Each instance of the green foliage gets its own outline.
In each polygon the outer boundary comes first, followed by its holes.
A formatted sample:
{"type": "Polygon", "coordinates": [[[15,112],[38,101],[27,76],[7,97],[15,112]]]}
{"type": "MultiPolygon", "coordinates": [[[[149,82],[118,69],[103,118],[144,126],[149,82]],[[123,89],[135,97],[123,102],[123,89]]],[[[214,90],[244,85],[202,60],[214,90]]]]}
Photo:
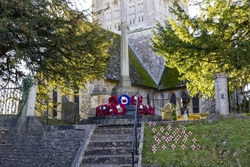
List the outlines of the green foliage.
{"type": "Polygon", "coordinates": [[[186,134],[190,131],[192,132],[185,144],[185,150],[180,147],[184,143],[180,140],[176,143],[172,141],[168,143],[162,140],[158,145],[153,137],[159,133],[164,135],[167,131],[167,125],[156,125],[154,128],[156,129],[155,134],[152,130],[153,127],[146,125],[145,128],[143,152],[142,151],[143,159],[143,164],[157,164],[160,166],[192,166],[196,167],[205,166],[248,166],[250,163],[250,156],[248,153],[250,150],[250,129],[245,127],[250,126],[250,119],[220,119],[222,120],[212,123],[204,122],[184,125],[174,126],[171,131],[172,132],[177,128],[181,131],[185,126],[186,130],[186,134]],[[201,147],[198,149],[193,149],[190,147],[194,144],[195,146],[198,145],[201,147]],[[153,154],[152,147],[154,144],[158,149],[153,154]],[[175,149],[171,149],[172,144],[176,145],[175,149]],[[162,149],[162,145],[166,145],[166,149],[162,149]],[[194,143],[193,141],[194,137],[198,141],[194,143]],[[163,126],[164,132],[160,130],[163,126]]]}
{"type": "Polygon", "coordinates": [[[84,87],[85,83],[94,79],[103,77],[104,72],[112,50],[107,49],[113,42],[112,36],[108,36],[108,33],[101,28],[97,23],[90,23],[87,17],[88,13],[71,9],[68,1],[64,0],[24,0],[20,1],[12,0],[0,1],[0,53],[0,80],[6,82],[15,82],[30,75],[35,77],[38,87],[37,97],[40,102],[48,100],[48,92],[55,89],[63,94],[73,94],[80,88],[84,87]]]}
{"type": "Polygon", "coordinates": [[[171,19],[163,25],[158,24],[156,29],[154,31],[154,36],[152,40],[152,47],[155,52],[165,58],[169,67],[178,69],[182,76],[181,78],[183,81],[187,81],[187,87],[192,95],[201,93],[210,96],[214,96],[213,77],[215,73],[225,72],[229,76],[230,90],[240,87],[249,82],[250,57],[250,44],[249,39],[250,35],[249,31],[250,21],[250,14],[249,1],[239,1],[210,0],[201,2],[200,16],[192,18],[189,16],[175,3],[175,10],[172,10],[173,14],[176,15],[176,22],[171,19]],[[241,82],[242,85],[237,84],[235,81],[241,82]]]}

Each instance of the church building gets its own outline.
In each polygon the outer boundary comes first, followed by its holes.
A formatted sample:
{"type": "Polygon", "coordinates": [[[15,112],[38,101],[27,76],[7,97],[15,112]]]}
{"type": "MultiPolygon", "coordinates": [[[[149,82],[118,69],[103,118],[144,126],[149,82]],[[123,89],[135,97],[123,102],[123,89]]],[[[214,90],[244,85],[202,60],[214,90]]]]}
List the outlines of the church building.
{"type": "MultiPolygon", "coordinates": [[[[175,19],[175,15],[171,14],[170,9],[173,5],[172,0],[92,0],[93,20],[98,21],[103,28],[114,33],[118,36],[121,36],[121,30],[120,26],[121,22],[121,17],[124,17],[128,30],[129,70],[132,87],[136,89],[142,97],[144,104],[149,104],[154,107],[156,115],[161,115],[161,111],[164,106],[169,103],[176,105],[178,115],[181,115],[181,98],[190,98],[189,109],[189,113],[208,112],[209,101],[199,97],[190,97],[184,82],[178,80],[179,74],[177,70],[166,67],[164,58],[157,55],[151,50],[151,39],[153,36],[153,29],[158,22],[164,25],[164,21],[170,18],[175,19]],[[121,16],[121,8],[123,8],[124,14],[121,16]]],[[[116,54],[111,57],[108,67],[103,80],[96,80],[86,85],[86,89],[80,91],[81,93],[79,99],[79,111],[81,118],[87,118],[95,115],[96,107],[102,104],[107,104],[109,98],[117,87],[118,87],[120,78],[120,54],[121,50],[117,49],[116,54]]],[[[188,6],[180,0],[178,2],[187,14],[188,12],[188,6]]],[[[117,45],[120,45],[120,41],[117,41],[117,45]]]]}

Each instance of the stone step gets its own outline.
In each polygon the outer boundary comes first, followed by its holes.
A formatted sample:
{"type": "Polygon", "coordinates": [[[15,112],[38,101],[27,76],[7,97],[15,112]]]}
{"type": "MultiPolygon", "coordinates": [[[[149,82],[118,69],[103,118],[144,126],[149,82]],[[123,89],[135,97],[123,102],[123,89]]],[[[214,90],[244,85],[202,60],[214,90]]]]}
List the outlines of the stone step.
{"type": "MultiPolygon", "coordinates": [[[[82,162],[83,166],[100,166],[100,167],[104,166],[106,167],[111,166],[115,167],[116,166],[126,167],[127,166],[132,167],[132,142],[133,128],[134,128],[133,124],[120,125],[116,124],[105,125],[101,124],[103,125],[98,125],[94,131],[93,135],[91,136],[90,141],[84,154],[82,162]]],[[[138,136],[137,146],[139,146],[139,139],[140,135],[141,127],[137,127],[137,138],[138,136]]],[[[138,161],[138,155],[135,155],[134,160],[135,165],[138,161]]],[[[142,126],[139,123],[138,126],[142,126]]],[[[116,120],[121,120],[120,118],[116,120]]]]}
{"type": "MultiPolygon", "coordinates": [[[[122,141],[120,140],[125,141],[132,141],[132,133],[130,134],[117,134],[113,135],[107,134],[93,134],[91,138],[91,141],[122,141]]],[[[140,136],[139,132],[137,135],[138,139],[140,136]]]]}
{"type": "MultiPolygon", "coordinates": [[[[99,164],[95,164],[80,166],[81,167],[131,167],[132,165],[131,166],[132,162],[131,164],[116,164],[108,165],[104,164],[106,165],[99,164]]],[[[137,164],[134,165],[137,167],[137,164]]]]}
{"type": "MultiPolygon", "coordinates": [[[[124,134],[132,134],[133,132],[133,128],[96,128],[94,132],[96,134],[108,134],[106,135],[110,134],[108,135],[124,134]]],[[[140,132],[140,128],[137,128],[137,132],[140,132]]]]}
{"type": "MultiPolygon", "coordinates": [[[[134,116],[130,115],[116,115],[112,116],[107,116],[89,117],[88,119],[84,119],[79,122],[79,124],[96,124],[100,126],[103,125],[103,126],[116,125],[133,125],[134,123],[134,116]]],[[[140,123],[142,119],[144,122],[151,121],[162,121],[162,117],[158,115],[140,115],[138,116],[140,123]]]]}
{"type": "MultiPolygon", "coordinates": [[[[94,155],[84,156],[82,162],[83,166],[86,165],[91,165],[95,164],[104,165],[117,165],[128,164],[132,164],[132,154],[128,154],[124,155],[104,155],[100,156],[98,155],[94,155]]],[[[134,160],[136,164],[138,160],[138,155],[136,155],[134,160]]]]}
{"type": "Polygon", "coordinates": [[[85,152],[85,156],[93,155],[97,156],[96,155],[102,156],[100,155],[122,155],[131,154],[131,148],[127,147],[94,147],[96,148],[87,149],[85,152]]]}
{"type": "Polygon", "coordinates": [[[128,118],[119,119],[113,118],[115,119],[98,119],[100,120],[96,121],[96,124],[104,126],[117,125],[133,125],[134,123],[134,119],[128,118]]]}
{"type": "MultiPolygon", "coordinates": [[[[134,116],[132,115],[115,115],[111,116],[105,116],[89,117],[88,119],[84,119],[79,122],[78,124],[94,124],[106,126],[111,125],[133,125],[134,123],[134,116]]],[[[140,121],[142,120],[142,116],[140,114],[138,117],[140,121]]]]}
{"type": "Polygon", "coordinates": [[[116,147],[127,147],[131,148],[132,147],[132,143],[130,139],[129,141],[116,141],[118,142],[114,141],[93,141],[95,142],[91,141],[88,145],[88,149],[101,147],[111,147],[109,148],[116,147]]]}

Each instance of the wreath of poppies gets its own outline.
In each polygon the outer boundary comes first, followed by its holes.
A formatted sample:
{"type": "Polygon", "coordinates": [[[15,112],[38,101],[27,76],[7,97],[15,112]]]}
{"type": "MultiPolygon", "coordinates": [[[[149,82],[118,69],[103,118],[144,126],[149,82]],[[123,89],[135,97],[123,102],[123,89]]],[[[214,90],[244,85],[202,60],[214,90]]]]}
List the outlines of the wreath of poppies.
{"type": "Polygon", "coordinates": [[[109,99],[109,104],[114,103],[114,104],[118,104],[118,98],[115,96],[111,96],[109,99]]]}
{"type": "Polygon", "coordinates": [[[119,104],[118,102],[118,98],[115,96],[111,96],[109,99],[109,104],[101,105],[100,104],[97,108],[96,106],[96,116],[102,116],[111,115],[109,116],[116,115],[124,115],[126,112],[126,106],[123,104],[119,104]]]}
{"type": "Polygon", "coordinates": [[[143,114],[148,115],[155,115],[155,110],[151,105],[147,104],[148,105],[144,105],[144,111],[145,113],[143,114]]]}
{"type": "MultiPolygon", "coordinates": [[[[136,105],[137,100],[137,96],[136,95],[132,95],[131,98],[131,103],[132,105],[136,105]]],[[[139,96],[138,100],[138,104],[141,104],[142,102],[142,96],[139,96]]]]}
{"type": "Polygon", "coordinates": [[[107,104],[105,105],[101,105],[97,107],[96,108],[96,116],[100,116],[109,115],[110,107],[111,106],[107,104]]]}
{"type": "MultiPolygon", "coordinates": [[[[116,115],[122,115],[126,114],[126,105],[132,104],[130,105],[136,105],[137,100],[137,96],[135,95],[134,95],[130,97],[127,95],[121,95],[119,98],[119,99],[115,96],[111,96],[109,99],[109,104],[101,105],[100,104],[97,108],[96,106],[96,116],[102,116],[111,115],[109,116],[116,115]]],[[[155,115],[155,111],[153,107],[150,105],[149,104],[145,105],[142,104],[142,96],[139,96],[138,99],[138,110],[139,114],[144,115],[155,115]]]]}

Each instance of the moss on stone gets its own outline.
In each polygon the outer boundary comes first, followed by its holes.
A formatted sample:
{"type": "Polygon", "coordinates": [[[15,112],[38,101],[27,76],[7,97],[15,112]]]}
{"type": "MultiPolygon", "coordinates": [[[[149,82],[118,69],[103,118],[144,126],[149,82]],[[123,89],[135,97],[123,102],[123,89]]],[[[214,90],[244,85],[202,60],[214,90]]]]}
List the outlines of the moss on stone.
{"type": "MultiPolygon", "coordinates": [[[[181,82],[178,78],[182,77],[181,76],[178,71],[177,69],[166,67],[165,68],[160,81],[158,85],[157,85],[151,77],[148,72],[143,66],[133,51],[129,48],[129,59],[130,73],[130,77],[132,84],[137,85],[154,88],[163,89],[172,88],[177,87],[184,86],[183,82],[181,82]]],[[[112,38],[114,45],[110,46],[110,60],[109,60],[105,74],[106,79],[110,80],[117,81],[119,82],[120,78],[120,54],[121,50],[120,46],[121,40],[121,36],[112,32],[109,32],[112,38]]]]}
{"type": "Polygon", "coordinates": [[[175,68],[170,68],[166,66],[165,68],[162,76],[158,86],[159,89],[171,88],[178,87],[183,85],[183,82],[180,80],[179,79],[181,76],[177,69],[175,68]]]}
{"type": "Polygon", "coordinates": [[[153,80],[148,73],[134,54],[129,48],[130,69],[130,74],[131,81],[132,83],[144,86],[151,87],[155,88],[156,86],[155,82],[153,80]]]}

